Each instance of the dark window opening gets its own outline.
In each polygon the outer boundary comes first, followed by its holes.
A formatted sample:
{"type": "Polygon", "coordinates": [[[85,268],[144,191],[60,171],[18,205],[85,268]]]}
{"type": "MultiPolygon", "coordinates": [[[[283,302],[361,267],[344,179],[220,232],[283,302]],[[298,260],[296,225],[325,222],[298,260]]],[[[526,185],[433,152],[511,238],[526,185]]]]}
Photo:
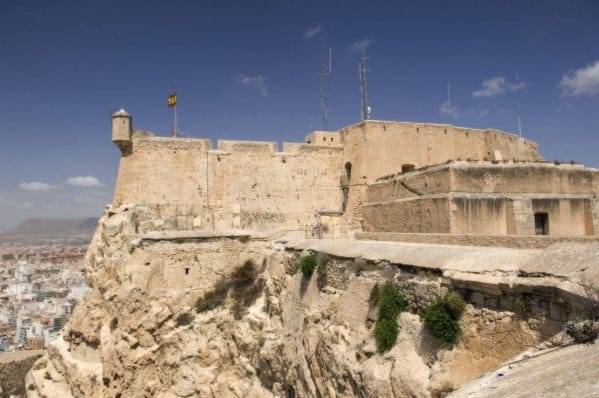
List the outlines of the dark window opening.
{"type": "Polygon", "coordinates": [[[349,184],[351,180],[351,176],[352,166],[350,162],[347,162],[345,165],[345,171],[347,179],[347,183],[349,184]]]}
{"type": "Polygon", "coordinates": [[[411,164],[403,164],[401,169],[402,173],[410,172],[415,170],[415,165],[411,164]]]}
{"type": "Polygon", "coordinates": [[[549,235],[549,221],[548,214],[546,213],[536,213],[534,214],[535,224],[535,234],[538,235],[549,235]]]}
{"type": "Polygon", "coordinates": [[[188,275],[190,270],[189,268],[185,268],[185,274],[188,275]]]}
{"type": "Polygon", "coordinates": [[[326,140],[326,137],[323,137],[323,142],[327,141],[326,140]]]}

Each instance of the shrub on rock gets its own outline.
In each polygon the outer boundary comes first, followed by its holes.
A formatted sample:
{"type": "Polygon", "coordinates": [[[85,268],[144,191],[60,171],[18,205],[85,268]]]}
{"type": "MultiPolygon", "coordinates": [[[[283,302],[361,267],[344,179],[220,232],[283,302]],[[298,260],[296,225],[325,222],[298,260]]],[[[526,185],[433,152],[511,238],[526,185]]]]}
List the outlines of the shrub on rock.
{"type": "Polygon", "coordinates": [[[312,275],[317,265],[317,258],[315,254],[311,254],[303,257],[300,262],[300,268],[303,274],[307,279],[311,278],[312,275]]]}
{"type": "Polygon", "coordinates": [[[430,305],[425,308],[422,314],[425,326],[431,333],[432,335],[448,344],[452,344],[456,343],[459,336],[462,332],[457,320],[463,309],[464,305],[459,305],[459,300],[454,295],[451,299],[451,304],[448,295],[438,299],[435,303],[430,305]]]}
{"type": "Polygon", "coordinates": [[[396,287],[392,282],[387,282],[381,288],[377,283],[373,288],[370,295],[369,300],[370,305],[374,305],[378,306],[378,319],[375,325],[375,336],[378,352],[383,353],[388,351],[395,345],[399,332],[399,328],[396,319],[400,312],[404,311],[407,306],[407,302],[396,287]]]}

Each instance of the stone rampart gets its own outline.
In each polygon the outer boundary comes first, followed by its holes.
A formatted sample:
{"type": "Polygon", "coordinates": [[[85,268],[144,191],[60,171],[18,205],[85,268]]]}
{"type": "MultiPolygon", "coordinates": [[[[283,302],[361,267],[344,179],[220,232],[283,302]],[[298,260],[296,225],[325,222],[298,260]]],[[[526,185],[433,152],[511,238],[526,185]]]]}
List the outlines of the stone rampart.
{"type": "Polygon", "coordinates": [[[219,140],[216,149],[212,149],[211,140],[143,137],[133,141],[131,153],[122,156],[113,204],[135,203],[149,205],[189,206],[194,209],[195,228],[242,228],[266,230],[275,229],[306,230],[314,227],[316,210],[340,210],[342,202],[340,187],[340,178],[342,147],[283,143],[283,152],[277,152],[277,143],[219,140]]]}

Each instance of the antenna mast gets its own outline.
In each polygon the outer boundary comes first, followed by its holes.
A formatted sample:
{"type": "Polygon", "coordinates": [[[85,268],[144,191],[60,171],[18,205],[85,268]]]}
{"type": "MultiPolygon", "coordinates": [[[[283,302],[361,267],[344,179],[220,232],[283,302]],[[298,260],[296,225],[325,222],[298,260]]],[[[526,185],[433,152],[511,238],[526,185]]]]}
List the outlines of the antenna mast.
{"type": "Polygon", "coordinates": [[[328,130],[329,95],[329,91],[330,79],[332,75],[332,53],[331,48],[327,49],[325,45],[324,33],[323,31],[321,42],[321,58],[320,69],[318,74],[320,82],[320,90],[322,111],[323,113],[322,118],[324,130],[328,130]]]}
{"type": "Polygon", "coordinates": [[[447,82],[447,97],[448,111],[448,115],[451,116],[451,109],[450,92],[450,82],[447,82]]]}
{"type": "MultiPolygon", "coordinates": [[[[521,112],[520,95],[518,90],[517,95],[517,105],[518,121],[518,125],[519,137],[522,138],[522,134],[521,117],[521,112]]],[[[517,71],[516,76],[516,84],[518,87],[519,83],[519,75],[517,71]]]]}
{"type": "Polygon", "coordinates": [[[360,58],[359,65],[359,73],[360,77],[362,100],[361,98],[362,112],[362,120],[366,120],[370,118],[370,114],[371,110],[368,105],[367,94],[367,74],[368,70],[367,65],[368,58],[365,52],[365,48],[362,48],[362,54],[360,58]]]}

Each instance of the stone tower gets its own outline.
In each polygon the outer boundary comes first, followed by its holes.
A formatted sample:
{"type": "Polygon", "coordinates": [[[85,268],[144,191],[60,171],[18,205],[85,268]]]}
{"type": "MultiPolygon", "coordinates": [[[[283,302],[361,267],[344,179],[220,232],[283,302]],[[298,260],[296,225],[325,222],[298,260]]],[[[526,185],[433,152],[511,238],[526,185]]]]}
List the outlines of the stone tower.
{"type": "Polygon", "coordinates": [[[132,122],[132,118],[130,114],[123,109],[121,109],[112,115],[112,140],[121,150],[123,154],[130,150],[131,146],[132,122]]]}

